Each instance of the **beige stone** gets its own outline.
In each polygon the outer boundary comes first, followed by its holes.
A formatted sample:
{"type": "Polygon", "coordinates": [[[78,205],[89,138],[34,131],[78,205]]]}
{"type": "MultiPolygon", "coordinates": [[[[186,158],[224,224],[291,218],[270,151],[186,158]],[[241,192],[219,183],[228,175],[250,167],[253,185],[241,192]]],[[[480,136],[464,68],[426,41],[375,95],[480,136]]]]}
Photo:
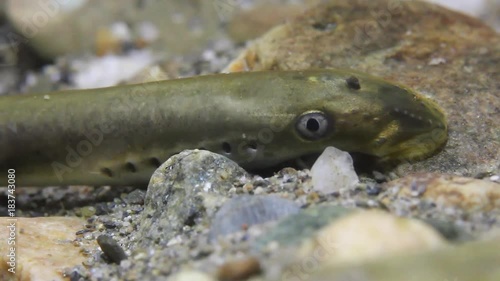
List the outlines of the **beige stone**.
{"type": "Polygon", "coordinates": [[[311,259],[323,266],[344,263],[358,263],[394,255],[404,255],[421,251],[443,247],[446,243],[439,233],[421,221],[398,217],[381,211],[372,210],[368,211],[360,211],[343,217],[320,230],[314,238],[305,242],[300,251],[299,263],[310,263],[311,259]]]}
{"type": "Polygon", "coordinates": [[[428,173],[419,173],[410,175],[390,182],[385,185],[386,188],[399,188],[399,196],[412,197],[419,196],[433,201],[439,205],[459,207],[471,211],[478,210],[485,211],[489,211],[500,208],[500,184],[489,181],[451,175],[428,173]]]}
{"type": "MultiPolygon", "coordinates": [[[[314,272],[309,272],[307,280],[316,281],[335,281],[358,280],[383,281],[419,280],[432,281],[493,281],[500,280],[500,268],[498,265],[500,262],[500,238],[495,240],[477,241],[451,247],[447,247],[434,251],[424,251],[416,254],[378,259],[359,265],[347,265],[341,266],[335,265],[323,268],[314,272]]],[[[296,271],[281,280],[298,280],[292,278],[300,276],[296,271]]]]}
{"type": "Polygon", "coordinates": [[[194,280],[201,281],[215,281],[216,279],[205,273],[197,271],[191,270],[183,270],[173,275],[170,280],[175,281],[190,281],[194,280]]]}
{"type": "Polygon", "coordinates": [[[0,280],[17,280],[24,281],[49,280],[53,281],[58,280],[66,280],[62,274],[65,268],[81,265],[85,258],[80,252],[80,248],[72,244],[76,237],[75,233],[83,228],[85,221],[79,218],[73,217],[50,217],[28,218],[14,218],[14,219],[2,217],[0,220],[0,235],[1,239],[0,248],[1,257],[0,268],[0,280]],[[7,253],[12,245],[8,245],[7,240],[12,231],[7,227],[15,223],[15,244],[16,266],[14,275],[8,271],[9,267],[7,253]]]}

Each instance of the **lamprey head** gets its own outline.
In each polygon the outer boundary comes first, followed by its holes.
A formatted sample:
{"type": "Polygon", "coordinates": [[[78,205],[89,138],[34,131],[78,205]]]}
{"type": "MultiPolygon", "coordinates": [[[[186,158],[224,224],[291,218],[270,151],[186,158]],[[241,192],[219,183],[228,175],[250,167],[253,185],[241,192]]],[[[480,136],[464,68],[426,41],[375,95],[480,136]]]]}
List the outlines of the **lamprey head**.
{"type": "Polygon", "coordinates": [[[332,146],[351,152],[357,152],[374,156],[383,162],[414,161],[431,155],[447,141],[447,128],[445,116],[435,103],[402,86],[369,75],[348,70],[318,70],[299,73],[286,72],[290,79],[287,89],[291,92],[289,99],[282,102],[289,104],[282,111],[283,116],[281,126],[274,126],[272,140],[262,146],[268,159],[280,159],[280,153],[291,157],[322,152],[325,147],[332,146]]]}

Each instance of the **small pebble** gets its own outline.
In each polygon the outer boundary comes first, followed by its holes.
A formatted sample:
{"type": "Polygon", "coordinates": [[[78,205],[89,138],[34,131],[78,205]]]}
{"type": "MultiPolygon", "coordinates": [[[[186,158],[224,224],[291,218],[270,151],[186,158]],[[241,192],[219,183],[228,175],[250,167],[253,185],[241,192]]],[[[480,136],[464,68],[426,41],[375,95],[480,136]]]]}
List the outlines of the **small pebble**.
{"type": "Polygon", "coordinates": [[[324,194],[330,194],[343,189],[352,189],[359,181],[358,177],[354,169],[352,157],[348,153],[333,147],[327,147],[314,164],[311,169],[312,182],[314,190],[324,194]]]}
{"type": "Polygon", "coordinates": [[[104,254],[108,257],[110,261],[114,263],[119,264],[122,260],[127,259],[127,256],[125,252],[121,246],[111,237],[107,235],[101,235],[97,238],[97,242],[101,248],[104,254]]]}
{"type": "Polygon", "coordinates": [[[368,184],[366,187],[366,191],[368,195],[372,196],[376,196],[379,195],[382,190],[378,184],[368,184]]]}
{"type": "Polygon", "coordinates": [[[254,275],[260,274],[262,270],[258,259],[254,257],[249,257],[239,260],[229,261],[220,266],[217,271],[217,276],[218,280],[223,281],[232,281],[245,280],[254,275]]]}
{"type": "Polygon", "coordinates": [[[387,177],[383,174],[377,171],[373,171],[373,175],[375,180],[379,183],[385,182],[387,181],[387,177]]]}
{"type": "Polygon", "coordinates": [[[84,207],[80,209],[81,215],[86,218],[93,216],[96,212],[96,208],[92,206],[87,206],[89,207],[84,207]]]}
{"type": "Polygon", "coordinates": [[[125,201],[129,204],[143,204],[144,202],[145,197],[146,193],[142,190],[141,190],[138,189],[133,191],[127,195],[125,201]]]}
{"type": "Polygon", "coordinates": [[[178,273],[177,273],[170,278],[169,279],[169,280],[176,281],[215,281],[215,279],[205,273],[196,271],[182,271],[178,273]]]}

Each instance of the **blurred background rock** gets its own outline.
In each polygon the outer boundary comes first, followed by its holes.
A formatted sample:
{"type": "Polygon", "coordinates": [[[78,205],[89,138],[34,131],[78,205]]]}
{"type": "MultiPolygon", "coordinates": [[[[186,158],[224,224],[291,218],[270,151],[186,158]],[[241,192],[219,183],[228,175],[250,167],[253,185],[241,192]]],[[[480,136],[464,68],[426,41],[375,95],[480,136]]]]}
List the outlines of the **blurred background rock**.
{"type": "MultiPolygon", "coordinates": [[[[0,0],[0,94],[11,94],[15,92],[51,91],[63,88],[86,88],[110,86],[125,81],[137,82],[219,72],[229,61],[237,55],[238,47],[264,33],[272,27],[297,15],[321,0],[172,0],[168,1],[146,0],[100,1],[95,0],[0,0]],[[164,73],[149,69],[162,61],[164,73]]],[[[428,0],[480,18],[498,30],[500,26],[500,0],[428,0]]]]}

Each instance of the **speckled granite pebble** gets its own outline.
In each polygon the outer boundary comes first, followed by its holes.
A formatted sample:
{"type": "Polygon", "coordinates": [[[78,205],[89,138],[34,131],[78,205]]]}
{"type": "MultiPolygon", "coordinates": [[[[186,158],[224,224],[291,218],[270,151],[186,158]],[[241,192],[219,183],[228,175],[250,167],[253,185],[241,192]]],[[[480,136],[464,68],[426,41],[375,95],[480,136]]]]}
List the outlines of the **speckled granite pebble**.
{"type": "Polygon", "coordinates": [[[170,158],[156,170],[151,179],[146,196],[144,210],[139,231],[140,235],[139,239],[142,246],[146,246],[152,242],[165,246],[167,242],[181,232],[184,226],[193,226],[208,223],[208,219],[213,216],[218,204],[222,204],[224,200],[224,194],[233,187],[233,182],[242,177],[250,177],[246,172],[234,162],[221,155],[202,150],[186,150],[170,158]]]}

